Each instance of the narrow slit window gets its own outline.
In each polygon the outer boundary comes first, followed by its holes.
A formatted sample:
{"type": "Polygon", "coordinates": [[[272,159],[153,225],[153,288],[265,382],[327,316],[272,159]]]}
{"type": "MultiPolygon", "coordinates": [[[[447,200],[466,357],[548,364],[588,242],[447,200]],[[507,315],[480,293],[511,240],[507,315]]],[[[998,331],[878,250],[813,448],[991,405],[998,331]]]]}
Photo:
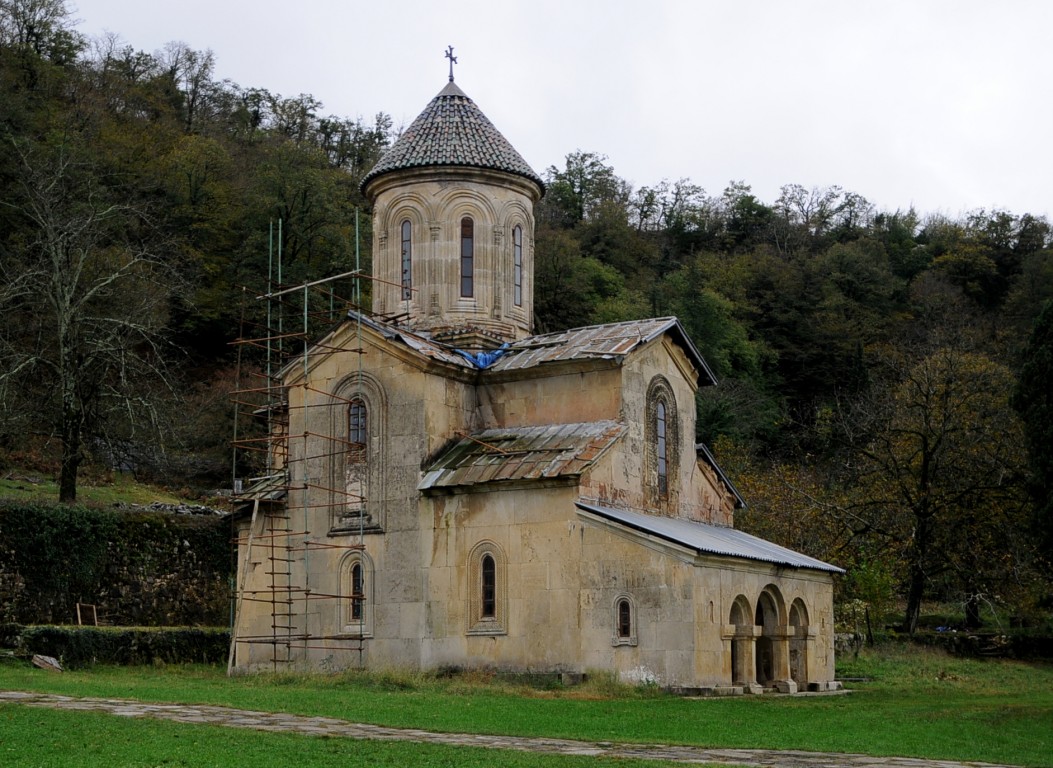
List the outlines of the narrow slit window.
{"type": "Polygon", "coordinates": [[[513,269],[514,291],[514,302],[515,306],[522,306],[522,228],[517,225],[513,230],[513,269]]]}
{"type": "Polygon", "coordinates": [[[630,601],[623,599],[618,602],[617,611],[617,620],[618,624],[617,629],[618,638],[623,639],[627,639],[632,637],[632,615],[630,601]]]}
{"type": "Polygon", "coordinates": [[[470,298],[474,296],[474,223],[471,218],[466,217],[461,220],[461,257],[460,261],[461,267],[461,297],[470,298]]]}
{"type": "Polygon", "coordinates": [[[352,400],[349,407],[348,440],[348,448],[349,456],[352,462],[360,463],[365,461],[366,456],[368,429],[368,419],[366,405],[360,398],[352,400]]]}
{"type": "Polygon", "coordinates": [[[408,300],[412,298],[412,226],[410,220],[402,221],[401,230],[401,276],[402,300],[408,300]]]}
{"type": "Polygon", "coordinates": [[[656,409],[656,447],[657,469],[658,491],[660,496],[666,496],[668,492],[667,440],[666,435],[666,407],[664,402],[658,401],[656,409]]]}
{"type": "Polygon", "coordinates": [[[496,617],[496,565],[493,557],[488,554],[481,559],[481,583],[482,591],[481,618],[491,619],[496,617]]]}
{"type": "Polygon", "coordinates": [[[362,621],[364,615],[363,611],[364,603],[364,590],[363,569],[361,563],[356,563],[352,566],[351,573],[351,619],[358,622],[362,621]]]}

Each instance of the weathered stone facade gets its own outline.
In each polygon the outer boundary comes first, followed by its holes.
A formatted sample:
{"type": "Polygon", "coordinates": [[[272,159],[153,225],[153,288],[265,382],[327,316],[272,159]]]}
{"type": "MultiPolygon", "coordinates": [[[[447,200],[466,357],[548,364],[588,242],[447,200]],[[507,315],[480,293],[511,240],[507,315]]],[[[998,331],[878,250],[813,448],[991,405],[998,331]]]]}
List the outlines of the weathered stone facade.
{"type": "Polygon", "coordinates": [[[695,393],[717,382],[675,318],[634,321],[532,337],[533,204],[542,194],[542,183],[487,121],[481,137],[476,106],[451,82],[364,182],[374,202],[374,314],[354,314],[283,375],[289,418],[284,494],[249,490],[243,501],[234,669],[252,669],[279,663],[320,671],[352,666],[433,668],[448,666],[579,673],[610,669],[626,680],[681,687],[826,688],[833,675],[832,566],[736,531],[732,516],[742,501],[703,446],[695,445],[695,393]],[[468,149],[467,160],[443,153],[443,141],[468,149]]]}

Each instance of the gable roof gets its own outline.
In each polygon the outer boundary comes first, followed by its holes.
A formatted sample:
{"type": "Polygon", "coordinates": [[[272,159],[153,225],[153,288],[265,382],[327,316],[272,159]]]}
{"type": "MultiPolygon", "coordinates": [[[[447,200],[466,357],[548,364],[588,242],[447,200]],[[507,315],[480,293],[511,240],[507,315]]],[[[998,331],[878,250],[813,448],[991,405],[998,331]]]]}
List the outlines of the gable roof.
{"type": "Polygon", "coordinates": [[[834,573],[844,573],[843,569],[736,529],[676,518],[662,517],[600,506],[579,501],[575,503],[579,509],[629,529],[693,549],[700,555],[709,554],[767,562],[795,568],[803,568],[834,573]]]}
{"type": "Polygon", "coordinates": [[[385,174],[404,169],[434,166],[460,166],[499,170],[524,177],[538,185],[540,194],[545,190],[542,180],[475,104],[452,80],[442,90],[384,154],[370,172],[363,179],[360,186],[364,191],[371,181],[385,174]]]}
{"type": "MultiPolygon", "coordinates": [[[[667,332],[671,334],[699,373],[700,386],[717,384],[716,378],[676,317],[669,317],[604,324],[532,336],[504,345],[484,357],[472,355],[426,336],[353,310],[348,310],[346,321],[361,323],[386,339],[400,342],[425,357],[464,369],[492,372],[506,372],[529,369],[550,364],[586,360],[610,360],[619,362],[636,349],[667,332]]],[[[286,364],[281,375],[300,364],[294,360],[286,364]]],[[[316,344],[325,348],[326,343],[324,339],[316,344]]]]}
{"type": "Polygon", "coordinates": [[[426,467],[418,490],[461,487],[499,481],[536,480],[578,476],[624,433],[625,427],[617,422],[606,420],[595,422],[489,429],[465,435],[426,467]]]}
{"type": "Polygon", "coordinates": [[[620,360],[639,347],[666,333],[670,333],[682,348],[699,373],[700,385],[716,384],[716,378],[676,317],[663,317],[598,325],[533,336],[511,343],[505,352],[487,369],[496,372],[520,370],[550,363],[589,359],[620,360]]]}
{"type": "Polygon", "coordinates": [[[717,462],[715,457],[707,446],[703,443],[695,444],[696,455],[700,460],[704,460],[713,470],[717,475],[719,479],[726,487],[736,500],[735,505],[736,508],[746,508],[748,505],[735,486],[717,462]]]}

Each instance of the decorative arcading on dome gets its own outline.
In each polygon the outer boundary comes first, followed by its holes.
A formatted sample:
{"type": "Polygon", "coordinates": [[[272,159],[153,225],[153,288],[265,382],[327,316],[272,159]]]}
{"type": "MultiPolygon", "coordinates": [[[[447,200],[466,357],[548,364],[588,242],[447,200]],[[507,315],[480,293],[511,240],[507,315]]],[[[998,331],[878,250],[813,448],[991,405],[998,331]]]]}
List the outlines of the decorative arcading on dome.
{"type": "Polygon", "coordinates": [[[544,190],[542,180],[466,94],[455,83],[451,81],[428,105],[360,183],[363,190],[375,179],[385,174],[404,169],[434,166],[455,166],[490,169],[507,172],[527,178],[544,190]]]}

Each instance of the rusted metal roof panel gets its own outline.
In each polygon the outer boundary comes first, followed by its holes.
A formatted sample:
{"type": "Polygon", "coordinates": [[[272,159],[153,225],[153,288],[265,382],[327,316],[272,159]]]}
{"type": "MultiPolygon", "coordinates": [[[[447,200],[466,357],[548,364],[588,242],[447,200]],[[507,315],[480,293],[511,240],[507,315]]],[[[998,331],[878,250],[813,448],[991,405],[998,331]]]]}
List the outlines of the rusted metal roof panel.
{"type": "Polygon", "coordinates": [[[252,501],[278,501],[285,498],[288,485],[288,478],[284,472],[279,472],[269,475],[250,479],[248,484],[244,486],[240,493],[236,493],[232,498],[236,503],[252,501]]]}
{"type": "Polygon", "coordinates": [[[435,460],[425,471],[419,490],[475,485],[495,481],[531,480],[579,475],[624,433],[626,427],[615,421],[608,421],[521,427],[485,430],[465,436],[435,460]]]}
{"type": "Polygon", "coordinates": [[[665,317],[592,326],[530,337],[511,343],[507,349],[487,370],[495,372],[522,370],[545,364],[572,361],[602,359],[619,361],[635,349],[665,333],[672,334],[704,378],[709,380],[703,383],[716,383],[715,377],[675,317],[665,317]]]}
{"type": "Polygon", "coordinates": [[[697,522],[599,506],[579,501],[575,504],[579,509],[630,529],[694,549],[700,554],[711,554],[772,563],[795,568],[803,568],[834,573],[844,573],[843,569],[736,529],[697,522]]]}
{"type": "Polygon", "coordinates": [[[413,332],[354,311],[349,309],[347,317],[352,323],[361,321],[364,326],[371,329],[389,340],[397,340],[424,356],[461,368],[474,369],[475,365],[453,349],[448,346],[413,332]]]}

